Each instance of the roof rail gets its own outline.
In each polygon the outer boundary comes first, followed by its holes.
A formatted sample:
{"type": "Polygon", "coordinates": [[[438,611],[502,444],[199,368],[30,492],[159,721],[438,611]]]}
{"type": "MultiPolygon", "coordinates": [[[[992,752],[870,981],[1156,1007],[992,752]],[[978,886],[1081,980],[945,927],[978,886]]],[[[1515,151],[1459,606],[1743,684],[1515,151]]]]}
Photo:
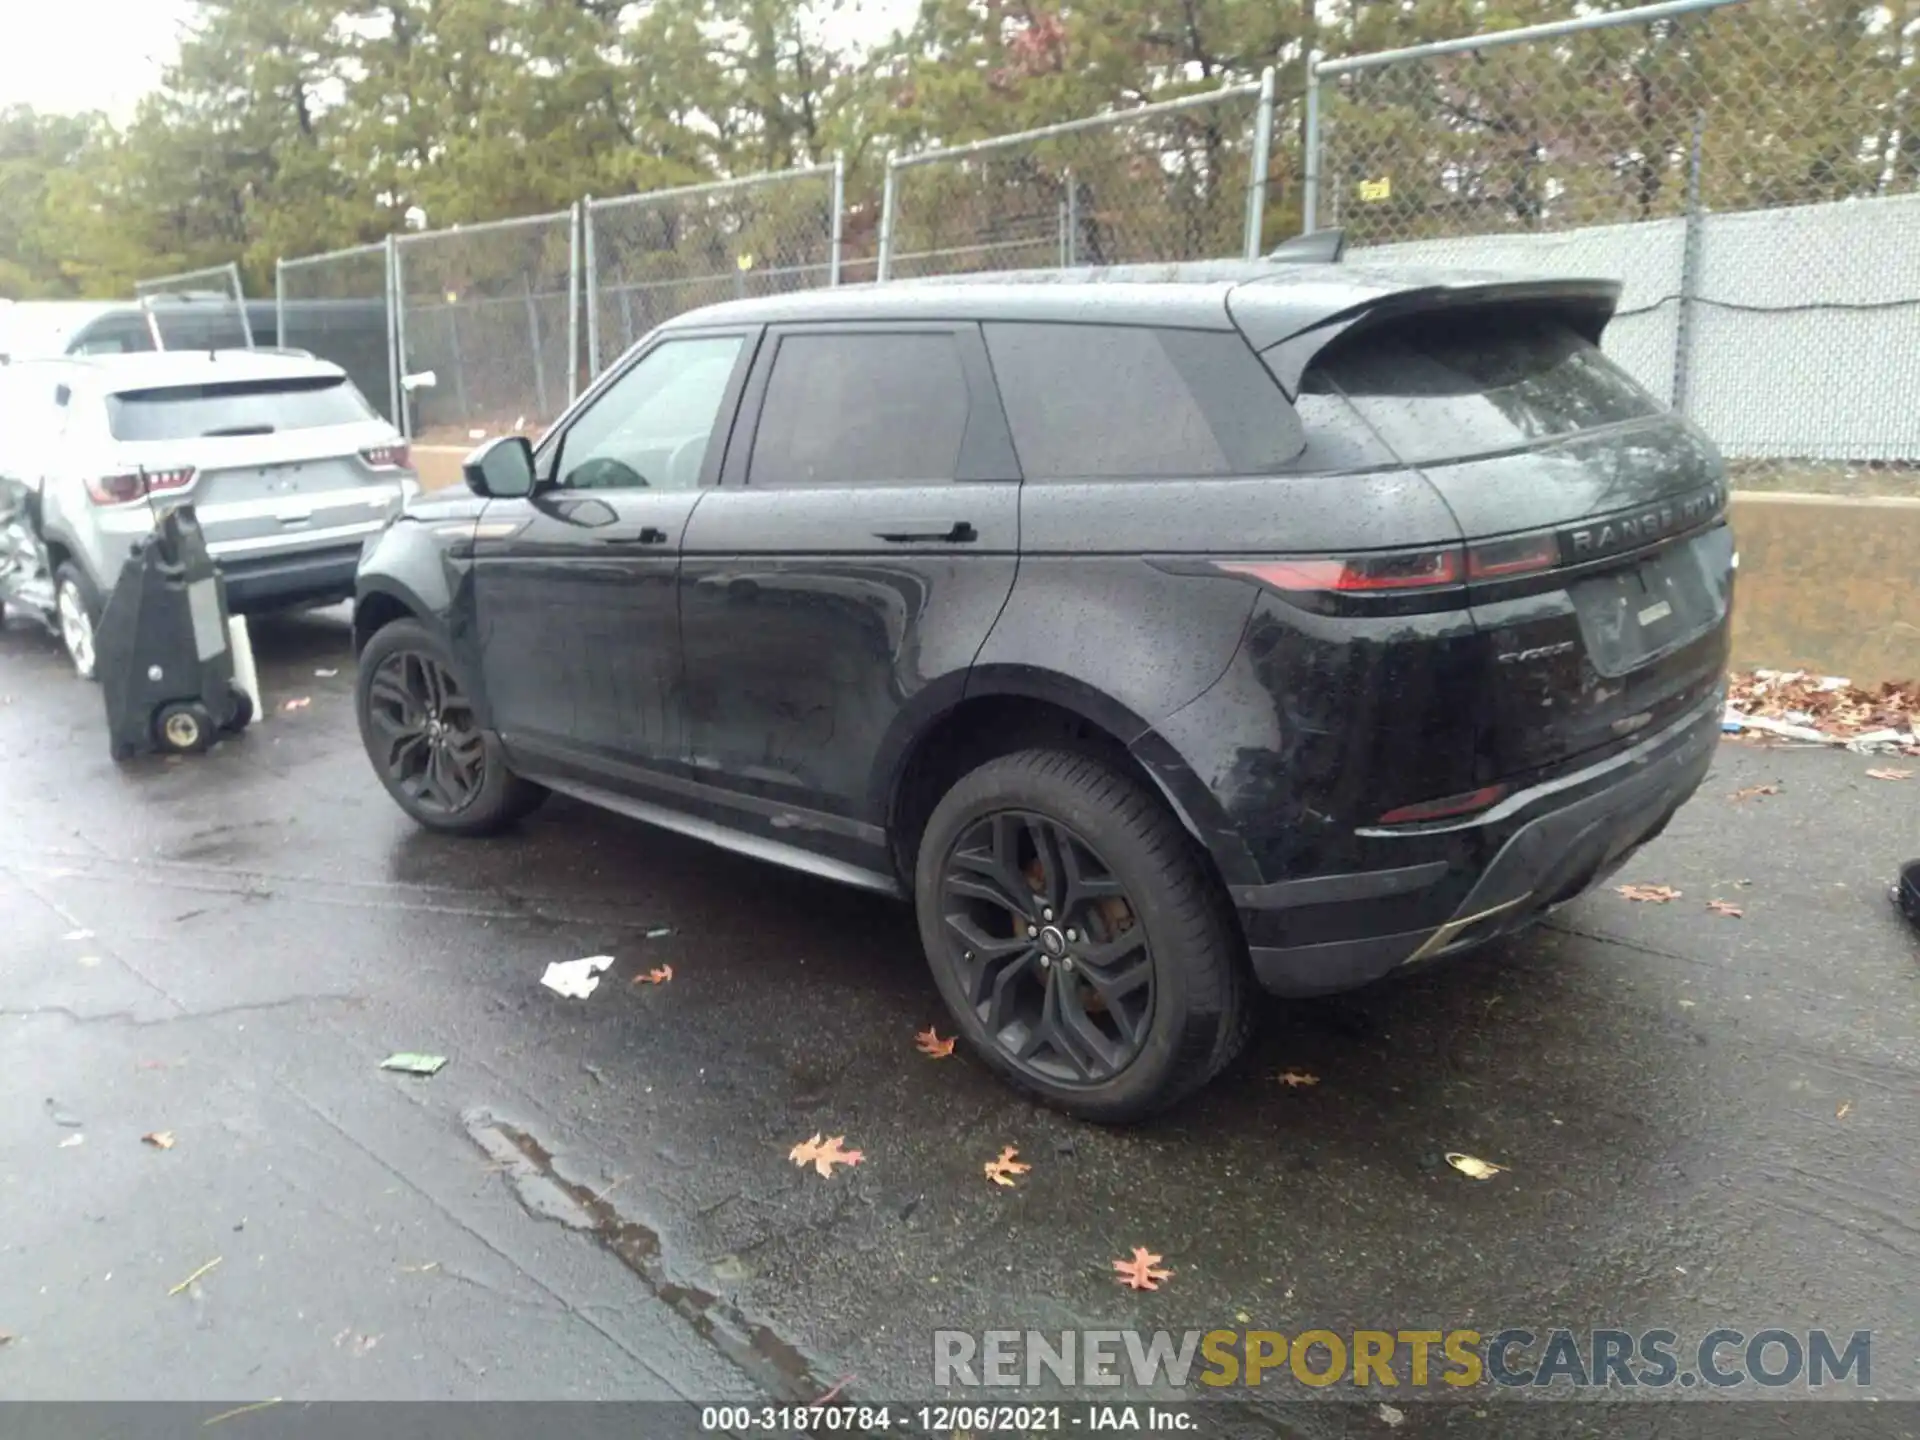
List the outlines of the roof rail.
{"type": "Polygon", "coordinates": [[[1345,229],[1335,227],[1316,230],[1282,243],[1265,257],[1270,260],[1288,263],[1337,263],[1343,258],[1346,245],[1345,229]]]}

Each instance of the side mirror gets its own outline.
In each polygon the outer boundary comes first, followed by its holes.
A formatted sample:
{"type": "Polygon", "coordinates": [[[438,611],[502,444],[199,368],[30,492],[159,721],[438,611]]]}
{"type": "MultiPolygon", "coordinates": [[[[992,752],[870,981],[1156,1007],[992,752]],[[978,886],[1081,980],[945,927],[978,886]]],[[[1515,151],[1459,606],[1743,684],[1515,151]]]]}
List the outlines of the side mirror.
{"type": "Polygon", "coordinates": [[[535,481],[532,447],[524,436],[513,435],[493,439],[471,452],[463,463],[463,478],[468,488],[477,495],[489,498],[520,498],[531,494],[535,481]]]}

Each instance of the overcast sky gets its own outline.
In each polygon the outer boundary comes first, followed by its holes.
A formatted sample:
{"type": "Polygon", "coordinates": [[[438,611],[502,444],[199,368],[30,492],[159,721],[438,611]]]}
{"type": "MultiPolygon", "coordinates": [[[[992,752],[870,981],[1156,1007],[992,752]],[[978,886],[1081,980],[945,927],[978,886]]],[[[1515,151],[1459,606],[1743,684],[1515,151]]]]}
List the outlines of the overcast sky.
{"type": "Polygon", "coordinates": [[[103,110],[122,122],[130,117],[139,97],[158,83],[162,69],[176,53],[179,26],[192,9],[186,0],[0,0],[0,12],[6,12],[4,43],[0,43],[0,105],[25,104],[47,111],[103,110]]]}

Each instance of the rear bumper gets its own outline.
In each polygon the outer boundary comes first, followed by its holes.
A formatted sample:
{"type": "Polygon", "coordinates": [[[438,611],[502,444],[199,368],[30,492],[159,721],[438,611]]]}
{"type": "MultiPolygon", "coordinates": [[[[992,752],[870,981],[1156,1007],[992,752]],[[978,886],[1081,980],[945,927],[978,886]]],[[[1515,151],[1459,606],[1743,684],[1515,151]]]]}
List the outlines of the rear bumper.
{"type": "Polygon", "coordinates": [[[1605,761],[1520,792],[1470,824],[1404,835],[1405,863],[1389,868],[1234,888],[1256,976],[1270,993],[1295,996],[1330,993],[1362,986],[1405,964],[1465,950],[1528,925],[1550,910],[1602,882],[1661,829],[1697,787],[1709,767],[1719,735],[1723,701],[1720,694],[1659,734],[1605,761]],[[1437,903],[1417,929],[1379,921],[1420,913],[1423,895],[1437,903]],[[1287,943],[1300,930],[1343,937],[1311,943],[1287,943]],[[1461,875],[1471,856],[1485,856],[1473,874],[1461,875]],[[1311,914],[1310,927],[1293,923],[1311,914]]]}
{"type": "Polygon", "coordinates": [[[346,546],[336,546],[288,555],[217,558],[216,564],[224,580],[229,609],[237,613],[250,613],[298,605],[332,603],[353,597],[360,550],[359,542],[346,546]]]}

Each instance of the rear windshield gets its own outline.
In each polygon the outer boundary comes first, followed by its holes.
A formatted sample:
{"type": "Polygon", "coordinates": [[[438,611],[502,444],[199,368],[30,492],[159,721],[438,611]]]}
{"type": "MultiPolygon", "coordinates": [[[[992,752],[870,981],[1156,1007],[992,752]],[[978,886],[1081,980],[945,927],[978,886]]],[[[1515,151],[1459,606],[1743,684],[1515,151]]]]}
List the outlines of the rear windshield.
{"type": "Polygon", "coordinates": [[[377,416],[361,395],[343,376],[312,376],[163,387],[123,392],[107,397],[108,420],[113,437],[129,441],[163,441],[205,437],[260,434],[360,423],[377,416]]]}
{"type": "Polygon", "coordinates": [[[1521,448],[1575,432],[1659,413],[1661,405],[1563,319],[1518,309],[1511,313],[1461,313],[1423,317],[1334,344],[1303,377],[1302,413],[1311,416],[1309,396],[1345,396],[1361,419],[1406,463],[1466,458],[1521,448]]]}

